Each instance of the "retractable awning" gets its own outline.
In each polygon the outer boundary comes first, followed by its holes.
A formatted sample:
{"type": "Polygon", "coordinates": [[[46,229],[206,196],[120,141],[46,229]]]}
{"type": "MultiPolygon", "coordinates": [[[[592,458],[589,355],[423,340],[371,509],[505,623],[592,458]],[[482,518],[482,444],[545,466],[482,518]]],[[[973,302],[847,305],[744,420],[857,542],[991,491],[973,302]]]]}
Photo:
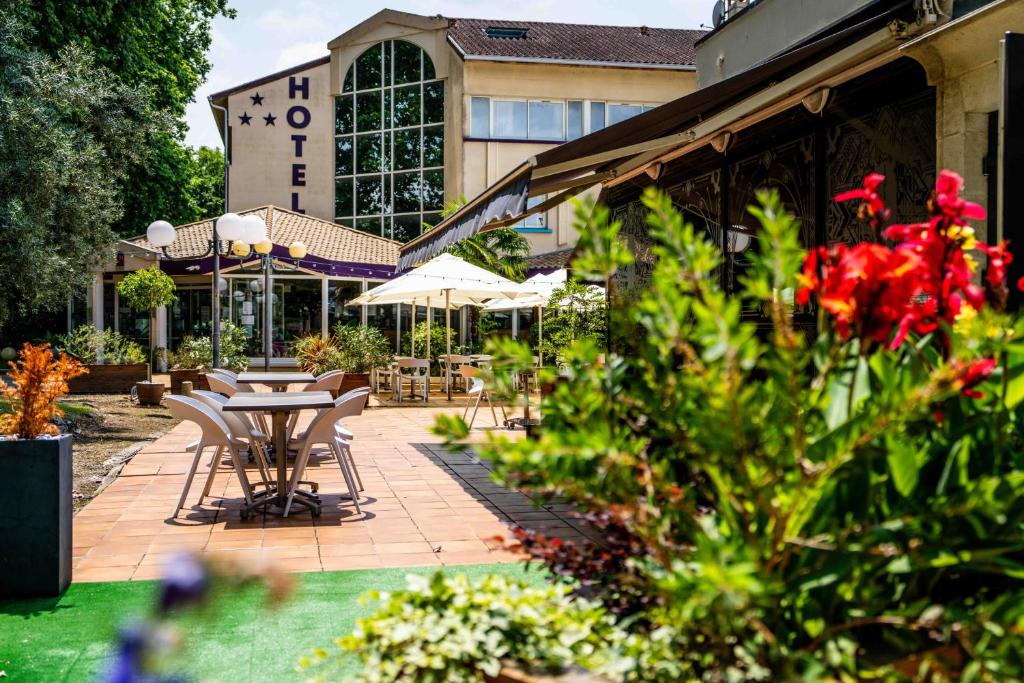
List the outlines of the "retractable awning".
{"type": "Polygon", "coordinates": [[[812,39],[728,79],[696,91],[644,113],[539,154],[526,161],[430,231],[401,247],[398,270],[402,271],[428,260],[454,243],[479,232],[514,224],[533,214],[545,211],[597,184],[613,183],[635,175],[671,153],[676,156],[706,144],[744,120],[747,126],[793,105],[838,74],[845,80],[897,57],[897,40],[885,26],[912,5],[912,0],[879,0],[812,39]],[[547,196],[545,201],[527,209],[527,197],[547,196]]]}

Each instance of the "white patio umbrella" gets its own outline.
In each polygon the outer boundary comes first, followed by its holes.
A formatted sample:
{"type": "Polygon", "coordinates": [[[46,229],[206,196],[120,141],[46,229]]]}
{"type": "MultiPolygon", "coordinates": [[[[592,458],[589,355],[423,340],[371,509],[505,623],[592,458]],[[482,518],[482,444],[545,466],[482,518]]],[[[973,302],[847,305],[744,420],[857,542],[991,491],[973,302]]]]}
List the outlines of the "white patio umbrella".
{"type": "MultiPolygon", "coordinates": [[[[521,284],[524,289],[536,291],[535,294],[522,296],[515,298],[507,298],[493,299],[481,308],[485,311],[501,311],[522,308],[538,308],[538,343],[542,342],[543,326],[543,310],[548,304],[555,290],[561,287],[567,282],[568,276],[567,270],[561,269],[545,274],[539,274],[527,279],[521,284]]],[[[589,285],[594,291],[604,291],[597,285],[589,285]]]]}
{"type": "MultiPolygon", "coordinates": [[[[413,270],[368,291],[351,301],[348,305],[369,305],[413,303],[415,317],[415,301],[424,299],[428,302],[428,323],[431,299],[438,300],[443,296],[445,311],[446,331],[446,353],[450,356],[450,308],[468,305],[480,306],[491,299],[499,298],[512,300],[537,293],[535,289],[529,288],[449,254],[441,254],[413,270]]],[[[448,399],[451,400],[450,363],[446,375],[448,399]]],[[[430,325],[428,324],[427,358],[430,358],[430,325]]]]}

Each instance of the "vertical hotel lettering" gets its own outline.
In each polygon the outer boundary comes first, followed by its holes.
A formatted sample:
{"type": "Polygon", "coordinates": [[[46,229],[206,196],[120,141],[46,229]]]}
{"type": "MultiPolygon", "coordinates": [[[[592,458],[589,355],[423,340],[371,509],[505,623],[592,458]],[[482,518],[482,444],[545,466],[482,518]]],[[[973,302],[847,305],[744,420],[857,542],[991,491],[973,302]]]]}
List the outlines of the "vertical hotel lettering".
{"type": "MultiPolygon", "coordinates": [[[[306,187],[306,163],[299,161],[292,163],[291,182],[292,189],[291,196],[291,209],[297,213],[306,214],[305,209],[301,208],[299,192],[293,188],[306,187]]],[[[287,111],[286,119],[290,127],[294,130],[303,130],[309,125],[311,116],[308,108],[301,104],[293,104],[287,111]]],[[[298,79],[292,75],[289,79],[289,100],[295,100],[300,92],[302,100],[309,100],[309,78],[304,76],[298,79]]],[[[306,134],[292,132],[291,139],[294,144],[295,159],[303,159],[303,148],[307,138],[306,134]]]]}

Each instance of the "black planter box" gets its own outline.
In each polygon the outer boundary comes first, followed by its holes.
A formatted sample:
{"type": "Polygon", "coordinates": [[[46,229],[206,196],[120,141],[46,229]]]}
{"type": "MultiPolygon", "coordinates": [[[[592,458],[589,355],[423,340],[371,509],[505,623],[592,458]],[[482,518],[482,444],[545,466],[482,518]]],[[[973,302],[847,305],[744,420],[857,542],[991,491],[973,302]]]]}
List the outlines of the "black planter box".
{"type": "Polygon", "coordinates": [[[68,588],[72,573],[72,437],[63,434],[60,438],[29,440],[0,440],[0,479],[5,489],[0,498],[0,598],[52,597],[61,595],[68,588]]]}

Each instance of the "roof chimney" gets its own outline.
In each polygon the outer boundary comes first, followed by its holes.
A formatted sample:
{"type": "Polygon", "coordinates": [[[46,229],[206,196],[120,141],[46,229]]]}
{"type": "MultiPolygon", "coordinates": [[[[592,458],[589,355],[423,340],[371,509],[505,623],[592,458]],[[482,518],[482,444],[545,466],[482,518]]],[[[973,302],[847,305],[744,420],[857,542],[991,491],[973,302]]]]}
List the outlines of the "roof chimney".
{"type": "Polygon", "coordinates": [[[643,36],[648,36],[649,34],[649,28],[646,26],[641,26],[640,29],[640,34],[643,36]]]}

